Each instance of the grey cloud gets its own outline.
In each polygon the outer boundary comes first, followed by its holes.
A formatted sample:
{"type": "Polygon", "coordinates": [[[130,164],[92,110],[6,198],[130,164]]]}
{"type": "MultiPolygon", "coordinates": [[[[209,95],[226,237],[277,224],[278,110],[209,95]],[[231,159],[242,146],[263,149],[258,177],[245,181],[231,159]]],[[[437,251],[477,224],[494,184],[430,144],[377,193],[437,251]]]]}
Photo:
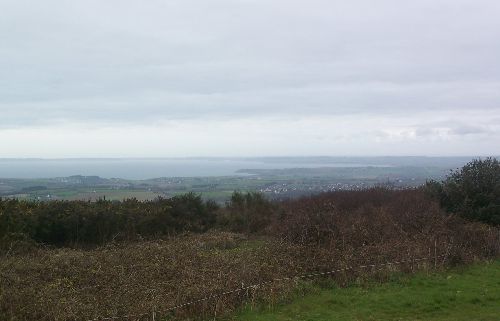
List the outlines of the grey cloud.
{"type": "Polygon", "coordinates": [[[457,126],[451,129],[451,134],[456,135],[468,135],[483,134],[487,134],[492,132],[493,131],[488,128],[480,126],[468,125],[460,125],[462,126],[457,126]]]}
{"type": "Polygon", "coordinates": [[[483,121],[478,124],[468,124],[460,121],[448,120],[447,121],[437,122],[427,124],[417,125],[414,130],[415,136],[426,138],[430,138],[441,135],[463,136],[478,135],[498,135],[500,132],[500,127],[495,125],[495,123],[490,121],[483,121]]]}
{"type": "Polygon", "coordinates": [[[427,127],[423,126],[425,127],[418,127],[415,131],[415,136],[426,137],[435,135],[437,130],[435,128],[427,127]]]}
{"type": "MultiPolygon", "coordinates": [[[[177,1],[55,1],[4,0],[0,5],[0,96],[1,128],[76,121],[104,123],[143,123],[157,120],[246,117],[371,114],[392,117],[430,111],[452,114],[473,110],[500,111],[500,66],[497,62],[500,51],[500,4],[493,0],[465,1],[450,0],[403,2],[394,0],[372,1],[269,1],[218,0],[209,2],[189,0],[177,1]]],[[[451,130],[459,134],[466,132],[464,128],[451,130]]]]}

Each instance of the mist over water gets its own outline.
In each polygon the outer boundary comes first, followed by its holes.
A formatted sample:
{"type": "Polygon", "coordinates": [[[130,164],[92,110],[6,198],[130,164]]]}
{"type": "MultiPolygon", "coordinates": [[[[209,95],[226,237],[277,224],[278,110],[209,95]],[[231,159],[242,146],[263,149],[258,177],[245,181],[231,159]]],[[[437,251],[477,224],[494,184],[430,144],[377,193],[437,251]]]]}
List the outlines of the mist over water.
{"type": "Polygon", "coordinates": [[[168,158],[120,159],[0,159],[0,178],[40,178],[63,177],[75,175],[98,176],[105,178],[119,178],[136,180],[163,177],[229,176],[245,174],[237,171],[243,169],[275,169],[298,168],[335,167],[361,167],[374,166],[378,167],[395,166],[428,166],[451,167],[458,166],[470,159],[469,157],[457,158],[396,157],[265,157],[261,158],[168,158]]]}
{"type": "Polygon", "coordinates": [[[9,160],[0,160],[0,177],[7,178],[39,178],[62,177],[75,175],[98,176],[105,178],[144,179],[163,177],[186,177],[243,175],[236,172],[241,169],[264,169],[306,167],[344,167],[363,166],[365,164],[325,162],[293,162],[292,160],[272,161],[237,159],[55,159],[51,160],[39,159],[9,160]]]}

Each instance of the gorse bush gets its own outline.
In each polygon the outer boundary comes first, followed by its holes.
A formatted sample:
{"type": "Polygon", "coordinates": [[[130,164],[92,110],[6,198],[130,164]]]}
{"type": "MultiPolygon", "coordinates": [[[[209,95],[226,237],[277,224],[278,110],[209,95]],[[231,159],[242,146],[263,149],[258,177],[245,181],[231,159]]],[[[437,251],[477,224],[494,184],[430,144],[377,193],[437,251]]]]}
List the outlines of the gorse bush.
{"type": "Polygon", "coordinates": [[[430,181],[425,186],[426,191],[440,201],[441,206],[449,212],[457,214],[467,219],[474,220],[496,225],[500,225],[500,164],[498,160],[493,158],[487,158],[483,160],[479,159],[471,161],[462,168],[452,172],[447,177],[443,182],[430,181]]]}
{"type": "Polygon", "coordinates": [[[113,201],[99,200],[95,202],[85,201],[53,201],[43,202],[12,199],[0,199],[0,243],[18,243],[19,238],[57,246],[86,246],[100,245],[113,240],[122,241],[169,236],[185,232],[201,233],[216,227],[248,234],[263,231],[270,223],[276,206],[261,194],[253,192],[247,193],[235,192],[228,203],[221,209],[214,201],[203,201],[200,195],[189,193],[166,199],[161,198],[151,201],[139,201],[135,198],[122,201],[113,201]]]}
{"type": "Polygon", "coordinates": [[[65,245],[86,245],[103,244],[112,240],[131,240],[179,233],[187,231],[192,232],[203,232],[214,226],[216,218],[217,205],[212,201],[204,202],[199,195],[189,193],[168,199],[159,198],[152,201],[141,202],[135,199],[129,199],[121,202],[101,200],[96,202],[80,201],[54,201],[46,202],[24,201],[12,199],[0,199],[0,240],[6,240],[20,234],[37,242],[60,246],[65,245]]]}
{"type": "Polygon", "coordinates": [[[236,232],[252,233],[261,232],[269,225],[274,214],[277,208],[276,205],[267,199],[262,194],[255,192],[244,193],[236,191],[232,194],[231,198],[227,203],[225,208],[220,211],[219,216],[219,225],[224,228],[236,232]]]}

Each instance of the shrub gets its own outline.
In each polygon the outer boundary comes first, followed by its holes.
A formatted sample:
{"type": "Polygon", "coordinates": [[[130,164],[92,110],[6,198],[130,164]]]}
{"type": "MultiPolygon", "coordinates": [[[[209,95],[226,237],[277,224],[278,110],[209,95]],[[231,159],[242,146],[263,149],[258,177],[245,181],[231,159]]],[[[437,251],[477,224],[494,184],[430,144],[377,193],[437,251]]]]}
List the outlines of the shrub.
{"type": "Polygon", "coordinates": [[[426,188],[427,192],[439,200],[441,206],[449,212],[457,214],[467,219],[479,221],[495,225],[500,225],[500,164],[498,160],[493,158],[487,158],[483,160],[477,159],[470,162],[460,169],[451,172],[443,182],[432,181],[427,183],[426,188]]]}
{"type": "Polygon", "coordinates": [[[6,235],[22,234],[37,242],[50,244],[58,246],[79,245],[83,246],[101,244],[117,239],[122,240],[131,240],[144,237],[149,238],[186,232],[204,232],[215,226],[217,206],[213,201],[204,202],[199,194],[190,193],[167,199],[159,198],[155,200],[142,202],[135,199],[129,199],[122,202],[116,202],[101,200],[96,202],[76,201],[54,201],[44,202],[12,200],[0,200],[0,244],[6,235]]]}
{"type": "Polygon", "coordinates": [[[275,209],[275,205],[261,194],[256,192],[241,193],[237,191],[232,194],[231,198],[219,215],[219,224],[223,227],[231,230],[237,232],[253,233],[263,231],[269,224],[275,209]]]}

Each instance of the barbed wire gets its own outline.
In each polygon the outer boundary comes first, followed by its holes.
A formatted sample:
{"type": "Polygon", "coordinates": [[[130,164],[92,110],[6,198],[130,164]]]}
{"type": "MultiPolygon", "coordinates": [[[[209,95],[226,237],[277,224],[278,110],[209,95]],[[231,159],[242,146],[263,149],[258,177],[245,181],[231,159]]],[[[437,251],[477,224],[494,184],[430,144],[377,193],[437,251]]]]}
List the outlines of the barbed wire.
{"type": "Polygon", "coordinates": [[[350,266],[336,269],[324,272],[316,272],[293,276],[278,278],[274,278],[270,280],[246,286],[244,286],[231,290],[220,293],[213,293],[202,298],[176,305],[169,308],[147,313],[107,317],[99,317],[92,319],[88,319],[87,321],[113,320],[137,317],[143,317],[149,315],[153,315],[153,321],[155,314],[159,314],[168,313],[192,305],[240,292],[258,288],[270,284],[277,282],[290,281],[329,275],[342,272],[358,269],[362,269],[379,267],[397,265],[408,263],[415,263],[417,262],[434,260],[435,262],[439,259],[448,256],[444,253],[443,255],[413,259],[402,260],[390,262],[374,264],[367,264],[356,266],[350,266]]]}

